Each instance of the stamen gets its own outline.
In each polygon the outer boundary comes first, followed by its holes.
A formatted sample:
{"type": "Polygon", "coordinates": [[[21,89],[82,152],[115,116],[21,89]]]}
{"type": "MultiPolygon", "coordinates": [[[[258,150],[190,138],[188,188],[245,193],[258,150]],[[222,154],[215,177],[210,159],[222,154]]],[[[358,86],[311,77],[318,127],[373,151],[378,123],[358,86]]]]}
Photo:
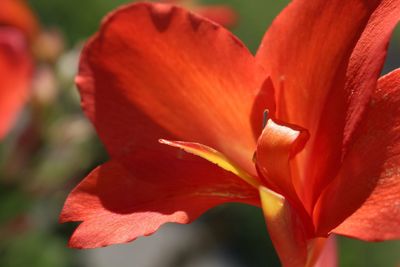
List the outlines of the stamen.
{"type": "Polygon", "coordinates": [[[264,129],[266,125],[268,120],[269,110],[267,109],[265,109],[263,115],[263,121],[262,128],[264,129]]]}

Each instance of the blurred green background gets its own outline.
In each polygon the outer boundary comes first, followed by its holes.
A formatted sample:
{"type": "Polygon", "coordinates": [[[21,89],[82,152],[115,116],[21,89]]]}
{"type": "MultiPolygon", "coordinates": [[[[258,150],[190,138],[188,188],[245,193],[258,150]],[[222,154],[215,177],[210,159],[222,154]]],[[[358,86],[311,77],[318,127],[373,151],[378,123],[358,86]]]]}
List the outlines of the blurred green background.
{"type": "MultiPolygon", "coordinates": [[[[73,84],[73,77],[76,72],[78,55],[82,42],[95,32],[103,16],[118,5],[129,2],[121,0],[31,0],[30,4],[37,14],[44,28],[57,30],[64,36],[65,49],[57,60],[38,64],[38,72],[44,76],[49,72],[48,80],[42,78],[37,85],[50,88],[43,92],[51,95],[44,99],[39,95],[30,102],[23,114],[19,125],[0,146],[0,173],[4,174],[0,179],[0,267],[61,267],[98,266],[88,262],[89,252],[70,249],[66,247],[67,241],[75,225],[70,224],[58,225],[58,215],[67,194],[93,167],[105,161],[107,157],[101,144],[81,112],[79,106],[79,99],[73,84]]],[[[280,266],[267,233],[260,209],[235,204],[216,208],[208,212],[196,223],[211,233],[213,237],[212,244],[208,244],[208,250],[215,250],[230,258],[240,266],[253,267],[280,266]]],[[[288,1],[258,0],[245,1],[241,0],[209,1],[203,3],[223,3],[231,5],[239,14],[239,22],[233,30],[254,53],[268,25],[288,1]]],[[[400,266],[400,242],[368,243],[344,238],[340,238],[340,266],[383,266],[400,266]]],[[[178,254],[176,264],[170,267],[196,266],[187,263],[196,254],[205,253],[205,248],[178,254]]],[[[385,72],[399,66],[398,55],[399,42],[394,38],[385,72]]],[[[122,266],[144,267],[129,262],[122,266]]],[[[99,254],[105,249],[97,249],[99,254]]],[[[136,254],[133,248],[130,254],[136,254]]],[[[123,248],[117,245],[116,250],[123,248]]]]}

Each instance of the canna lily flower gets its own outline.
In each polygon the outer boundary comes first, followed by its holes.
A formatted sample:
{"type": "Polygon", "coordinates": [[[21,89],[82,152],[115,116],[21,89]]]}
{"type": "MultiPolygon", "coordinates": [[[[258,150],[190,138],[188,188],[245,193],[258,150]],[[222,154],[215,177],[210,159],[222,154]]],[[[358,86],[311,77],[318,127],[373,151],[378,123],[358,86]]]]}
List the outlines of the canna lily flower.
{"type": "Polygon", "coordinates": [[[36,18],[27,4],[25,0],[3,0],[0,4],[0,26],[3,27],[8,26],[17,29],[22,32],[25,37],[30,41],[35,38],[39,31],[39,26],[36,18]]]}
{"type": "Polygon", "coordinates": [[[177,7],[160,4],[138,3],[121,8],[107,17],[100,30],[88,43],[82,53],[79,72],[76,81],[80,91],[83,110],[94,125],[110,156],[110,160],[92,171],[68,196],[60,218],[61,222],[74,221],[81,222],[70,239],[70,247],[91,248],[132,241],[138,237],[153,234],[164,222],[189,223],[214,206],[229,202],[239,202],[262,207],[268,230],[283,266],[336,266],[333,234],[337,234],[369,241],[399,239],[400,233],[400,69],[379,78],[390,36],[400,16],[400,1],[386,0],[312,1],[294,0],[276,19],[266,34],[256,55],[252,55],[240,41],[225,29],[177,7]]]}
{"type": "Polygon", "coordinates": [[[237,21],[237,15],[233,9],[226,5],[201,5],[195,0],[161,0],[160,2],[178,5],[182,5],[182,6],[187,8],[195,13],[200,15],[226,27],[230,27],[234,25],[237,21]]]}
{"type": "Polygon", "coordinates": [[[38,25],[35,18],[23,0],[1,0],[0,5],[0,139],[3,138],[12,126],[19,112],[26,100],[31,78],[33,66],[30,49],[30,45],[38,30],[38,25]]]}

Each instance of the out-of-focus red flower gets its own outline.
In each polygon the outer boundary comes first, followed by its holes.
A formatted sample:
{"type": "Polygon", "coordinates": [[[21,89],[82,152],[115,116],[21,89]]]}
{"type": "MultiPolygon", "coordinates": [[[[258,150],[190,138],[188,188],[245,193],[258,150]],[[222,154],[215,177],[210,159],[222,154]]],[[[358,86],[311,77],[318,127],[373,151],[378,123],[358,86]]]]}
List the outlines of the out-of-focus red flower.
{"type": "Polygon", "coordinates": [[[28,6],[26,0],[2,0],[0,3],[0,27],[7,26],[20,30],[29,40],[33,40],[39,32],[39,25],[37,19],[28,6]]]}
{"type": "Polygon", "coordinates": [[[201,5],[197,3],[193,0],[161,0],[160,2],[168,3],[170,4],[181,5],[186,8],[217,23],[226,27],[229,27],[234,25],[237,23],[238,17],[237,13],[233,9],[227,5],[201,5]]]}
{"type": "Polygon", "coordinates": [[[0,139],[4,137],[9,130],[27,98],[33,68],[32,65],[30,46],[38,30],[38,25],[35,18],[23,0],[2,0],[0,3],[0,139]]]}
{"type": "Polygon", "coordinates": [[[140,236],[150,235],[166,222],[189,223],[210,208],[225,202],[240,202],[263,207],[270,236],[284,266],[336,266],[334,240],[326,238],[338,234],[370,241],[396,239],[400,237],[400,69],[379,78],[390,36],[400,16],[400,1],[386,0],[310,1],[294,0],[278,17],[266,34],[257,54],[253,56],[237,38],[221,27],[174,6],[144,3],[127,6],[111,14],[83,50],[77,82],[82,98],[82,106],[109,152],[111,159],[91,172],[69,195],[60,218],[62,222],[81,221],[70,241],[71,247],[90,248],[131,241],[140,236]]]}

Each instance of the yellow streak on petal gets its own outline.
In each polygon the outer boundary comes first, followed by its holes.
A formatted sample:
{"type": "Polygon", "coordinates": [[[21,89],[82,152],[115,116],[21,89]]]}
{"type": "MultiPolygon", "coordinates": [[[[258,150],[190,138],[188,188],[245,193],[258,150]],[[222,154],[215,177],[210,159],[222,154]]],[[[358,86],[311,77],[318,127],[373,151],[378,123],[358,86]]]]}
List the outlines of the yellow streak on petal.
{"type": "Polygon", "coordinates": [[[254,187],[258,189],[260,182],[258,181],[244,170],[237,166],[233,163],[221,153],[207,146],[197,143],[184,142],[176,141],[171,141],[160,139],[159,141],[160,143],[179,148],[189,153],[200,157],[217,165],[223,169],[232,173],[236,175],[254,187]]]}
{"type": "Polygon", "coordinates": [[[285,208],[284,204],[285,200],[284,197],[264,187],[260,187],[259,192],[260,190],[260,194],[263,211],[268,220],[275,220],[279,218],[277,217],[280,217],[282,213],[285,208]]]}
{"type": "Polygon", "coordinates": [[[284,197],[262,186],[259,189],[263,211],[270,236],[276,250],[283,266],[286,267],[304,267],[307,260],[307,246],[305,237],[300,225],[294,223],[297,221],[294,216],[293,212],[288,203],[284,197]]]}

